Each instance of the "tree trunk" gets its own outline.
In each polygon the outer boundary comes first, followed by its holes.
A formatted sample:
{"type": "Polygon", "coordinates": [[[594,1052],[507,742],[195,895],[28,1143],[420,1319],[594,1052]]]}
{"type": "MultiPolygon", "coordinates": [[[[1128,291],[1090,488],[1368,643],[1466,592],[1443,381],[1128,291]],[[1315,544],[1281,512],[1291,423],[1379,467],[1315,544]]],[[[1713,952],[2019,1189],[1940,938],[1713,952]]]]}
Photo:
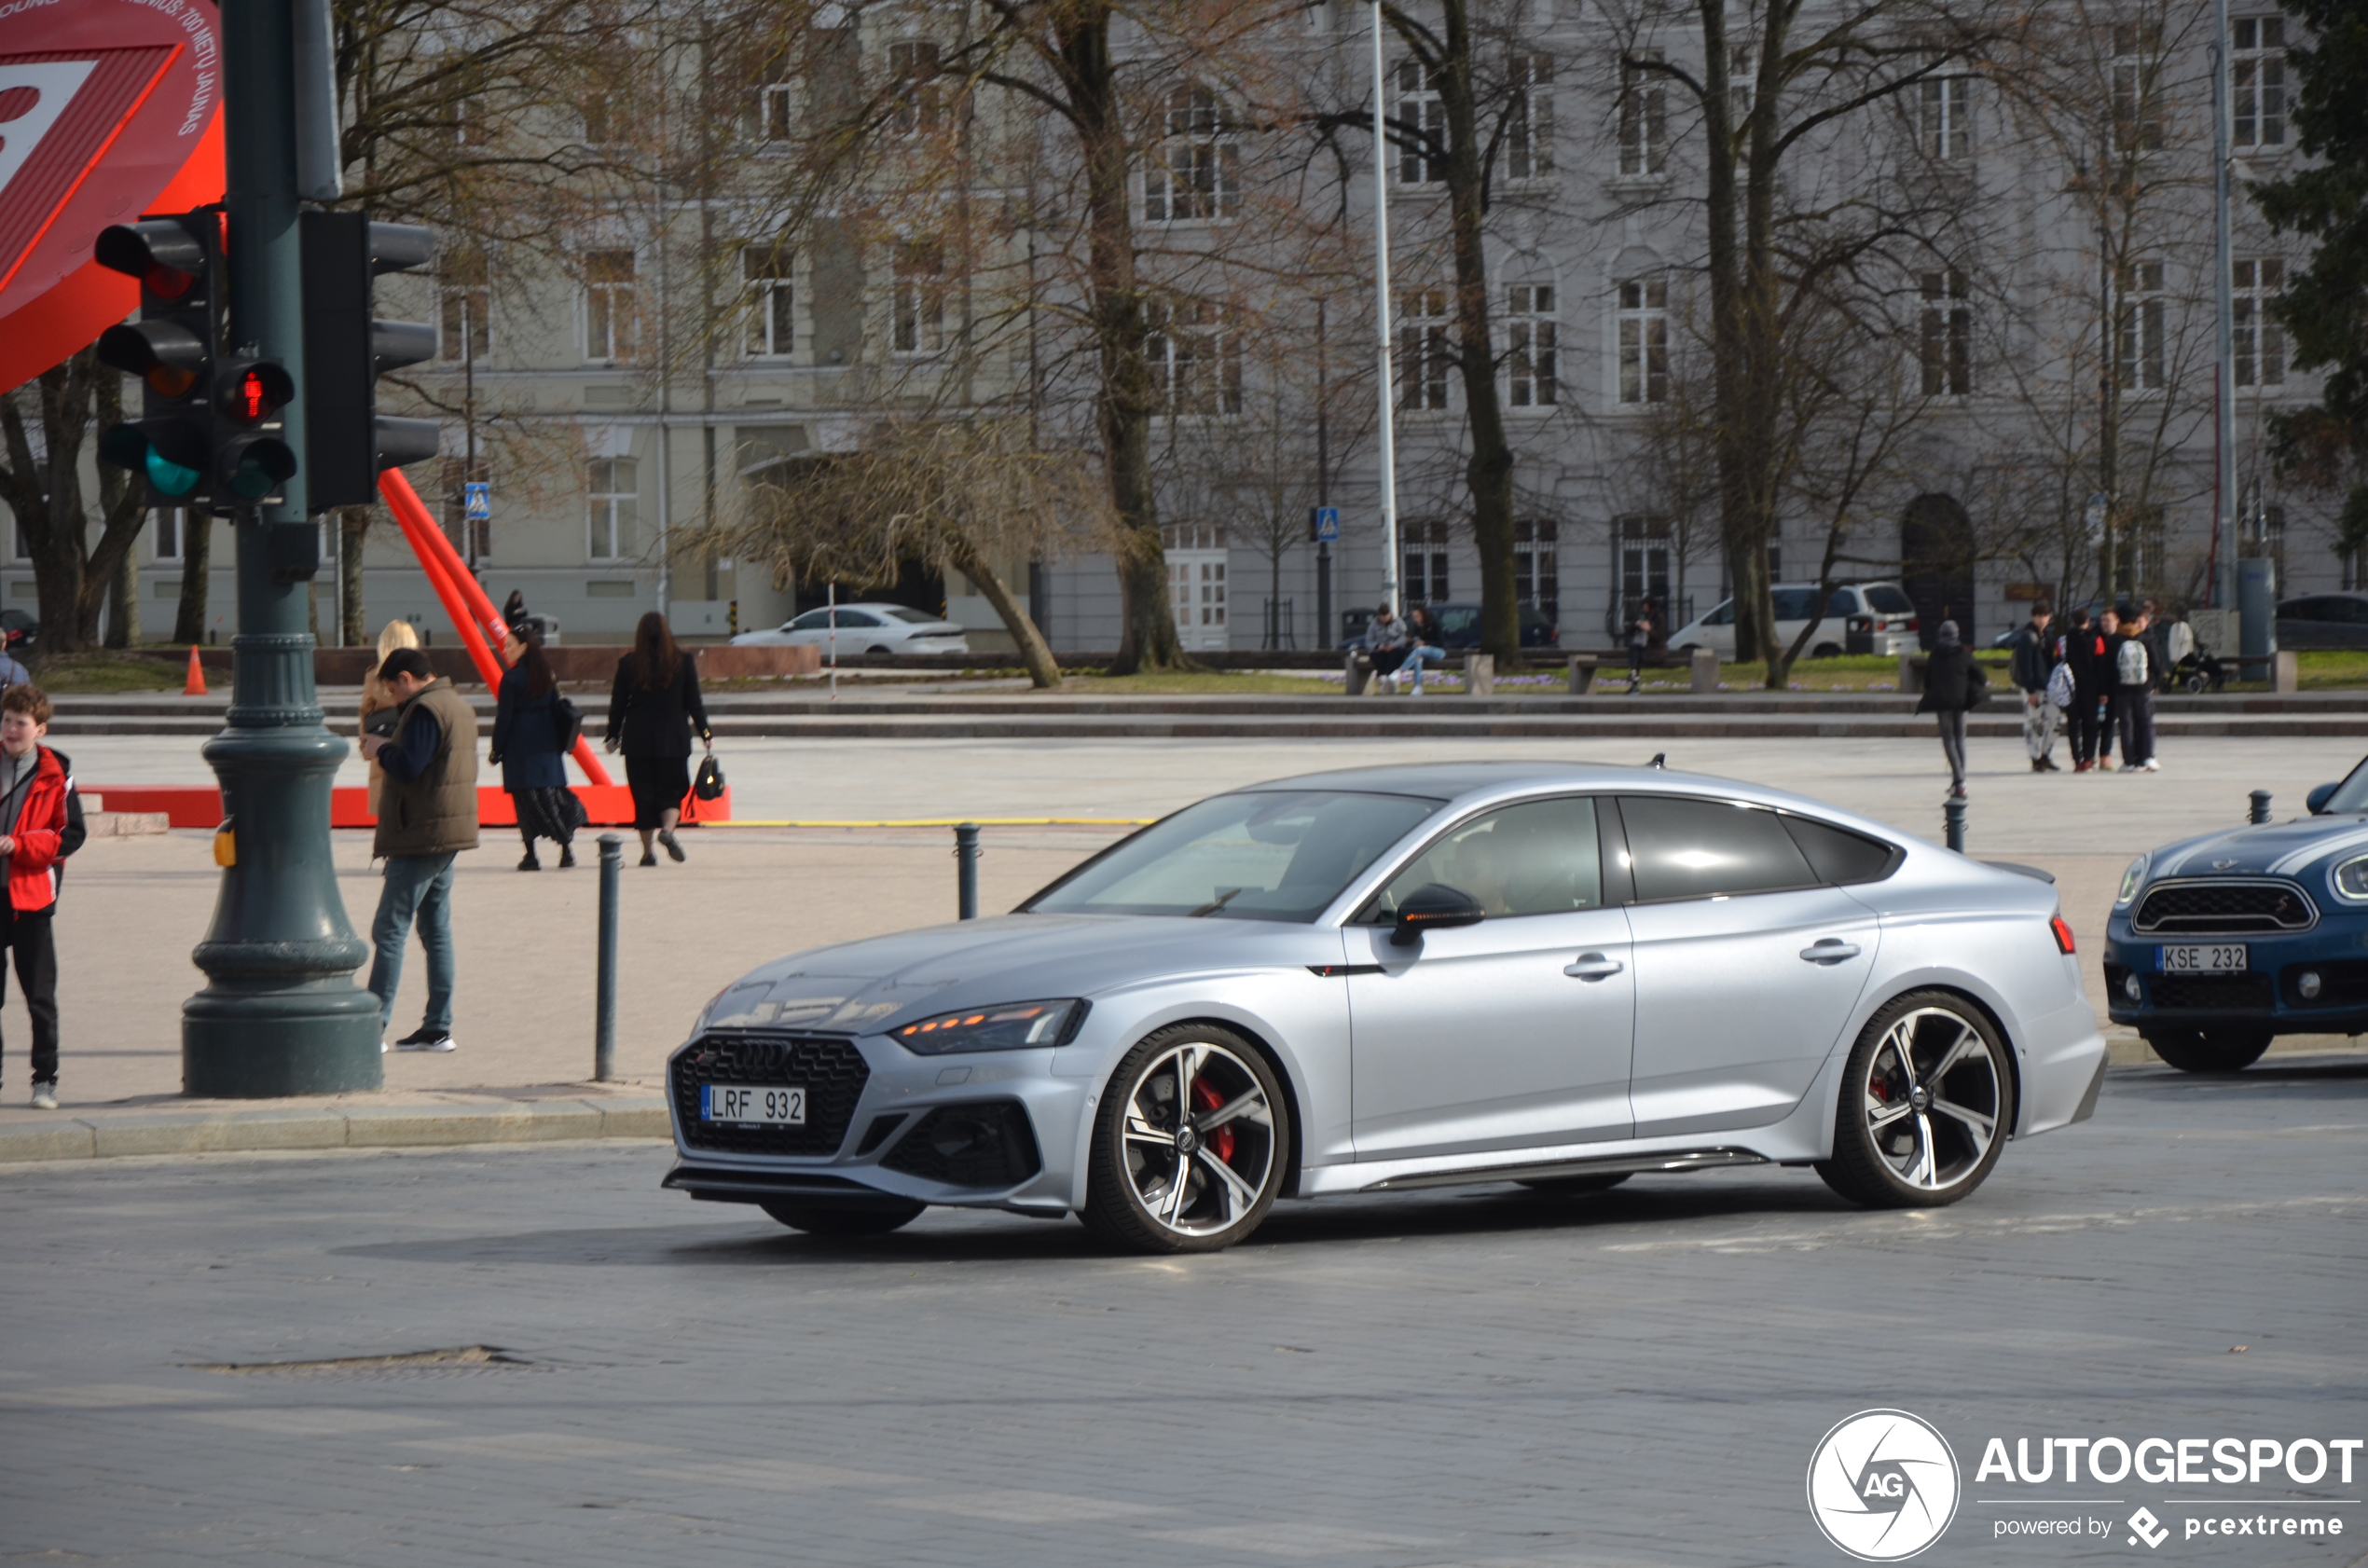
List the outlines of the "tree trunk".
{"type": "Polygon", "coordinates": [[[213,519],[196,507],[184,513],[183,575],[173,635],[175,645],[196,645],[205,642],[213,519]]]}
{"type": "Polygon", "coordinates": [[[953,564],[989,601],[1016,645],[1035,687],[1040,690],[1057,689],[1062,676],[1053,654],[1030,616],[998,572],[965,541],[960,541],[953,554],[953,564]]]}
{"type": "Polygon", "coordinates": [[[367,613],[364,592],[365,541],[370,519],[368,507],[350,507],[338,511],[341,623],[340,646],[362,647],[372,642],[367,630],[367,613]]]}
{"type": "Polygon", "coordinates": [[[109,612],[104,641],[108,648],[130,649],[138,647],[141,641],[139,580],[136,552],[126,551],[114,576],[108,598],[109,612]]]}
{"type": "Polygon", "coordinates": [[[1084,165],[1089,247],[1089,317],[1094,326],[1100,374],[1096,414],[1121,538],[1115,550],[1125,620],[1117,674],[1187,667],[1169,607],[1167,572],[1156,508],[1150,451],[1150,421],[1159,405],[1145,351],[1146,317],[1132,230],[1132,161],[1122,96],[1109,47],[1113,13],[1106,0],[1090,0],[1063,14],[1053,23],[1060,75],[1071,108],[1084,165]]]}

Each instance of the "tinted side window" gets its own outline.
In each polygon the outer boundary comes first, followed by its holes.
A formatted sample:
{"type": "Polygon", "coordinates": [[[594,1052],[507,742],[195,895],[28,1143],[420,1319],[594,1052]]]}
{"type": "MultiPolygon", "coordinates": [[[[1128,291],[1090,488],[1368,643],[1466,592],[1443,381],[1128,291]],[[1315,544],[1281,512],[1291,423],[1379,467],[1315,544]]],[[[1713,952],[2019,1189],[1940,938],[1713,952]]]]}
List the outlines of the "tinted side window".
{"type": "Polygon", "coordinates": [[[1724,626],[1732,624],[1734,617],[1732,599],[1727,601],[1723,601],[1701,618],[1702,624],[1706,626],[1724,626]]]}
{"type": "Polygon", "coordinates": [[[1814,615],[1815,589],[1789,588],[1774,590],[1771,596],[1775,619],[1779,621],[1801,621],[1810,619],[1814,615]]]}
{"type": "Polygon", "coordinates": [[[790,624],[791,629],[798,630],[827,629],[830,619],[830,612],[827,608],[809,612],[798,617],[790,624]]]}
{"type": "Polygon", "coordinates": [[[1824,881],[1840,886],[1878,881],[1888,875],[1902,857],[1895,847],[1852,832],[1804,818],[1787,815],[1781,818],[1814,871],[1824,881]]]}
{"type": "Polygon", "coordinates": [[[1827,602],[1826,613],[1828,617],[1845,617],[1857,613],[1858,600],[1856,591],[1851,587],[1837,588],[1827,602]]]}
{"type": "Polygon", "coordinates": [[[1878,585],[1865,590],[1867,601],[1873,612],[1883,614],[1907,614],[1915,612],[1913,603],[1897,586],[1878,585]]]}
{"type": "Polygon", "coordinates": [[[1714,800],[1667,797],[1621,797],[1619,804],[1631,854],[1636,898],[1641,901],[1746,893],[1814,886],[1819,880],[1778,816],[1770,810],[1714,800]]]}
{"type": "Polygon", "coordinates": [[[1570,912],[1599,907],[1604,900],[1595,802],[1584,796],[1522,803],[1487,813],[1441,835],[1395,876],[1377,900],[1371,916],[1391,921],[1402,899],[1427,884],[1442,884],[1471,894],[1492,918],[1570,912]]]}

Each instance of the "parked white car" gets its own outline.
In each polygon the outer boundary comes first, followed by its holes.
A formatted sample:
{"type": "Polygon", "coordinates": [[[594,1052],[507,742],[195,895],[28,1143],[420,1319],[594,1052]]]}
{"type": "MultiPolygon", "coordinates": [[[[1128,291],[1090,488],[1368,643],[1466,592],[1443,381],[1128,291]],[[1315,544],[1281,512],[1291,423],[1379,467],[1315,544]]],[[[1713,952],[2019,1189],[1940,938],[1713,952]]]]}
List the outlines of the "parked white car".
{"type": "Polygon", "coordinates": [[[810,611],[775,628],[745,633],[732,639],[733,645],[834,647],[839,654],[970,653],[963,626],[958,624],[906,606],[884,603],[852,603],[810,611]]]}
{"type": "MultiPolygon", "coordinates": [[[[1838,586],[1828,602],[1826,612],[1804,653],[1810,657],[1831,657],[1855,651],[1891,656],[1921,646],[1914,603],[1896,584],[1878,583],[1838,586]],[[1852,631],[1858,633],[1856,648],[1852,648],[1852,631]]],[[[1704,646],[1729,659],[1735,655],[1734,605],[1731,597],[1670,636],[1673,651],[1704,646]]],[[[1788,646],[1810,621],[1817,593],[1816,584],[1782,584],[1771,588],[1778,642],[1788,646]]]]}

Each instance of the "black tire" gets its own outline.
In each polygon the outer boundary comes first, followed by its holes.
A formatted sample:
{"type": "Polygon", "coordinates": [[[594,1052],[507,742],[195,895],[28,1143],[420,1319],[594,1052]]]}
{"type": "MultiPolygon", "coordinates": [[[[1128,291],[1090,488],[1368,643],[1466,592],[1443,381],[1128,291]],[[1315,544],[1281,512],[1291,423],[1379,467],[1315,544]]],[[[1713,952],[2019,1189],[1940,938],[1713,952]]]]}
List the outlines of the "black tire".
{"type": "Polygon", "coordinates": [[[894,651],[884,645],[875,645],[866,650],[866,655],[888,655],[894,651]]]}
{"type": "Polygon", "coordinates": [[[1096,1112],[1086,1202],[1080,1217],[1097,1236],[1119,1248],[1151,1254],[1214,1252],[1244,1240],[1263,1221],[1285,1180],[1290,1155],[1290,1125],[1279,1080],[1262,1052],[1242,1036],[1219,1025],[1187,1023],[1158,1031],[1131,1049],[1107,1082],[1096,1112]]]}
{"type": "Polygon", "coordinates": [[[919,1203],[892,1200],[855,1204],[819,1200],[778,1200],[761,1204],[766,1214],[785,1227],[816,1235],[850,1238],[882,1235],[896,1231],[920,1216],[928,1205],[919,1203]]]}
{"type": "Polygon", "coordinates": [[[2201,1074],[2225,1074],[2238,1072],[2262,1057],[2274,1038],[2272,1030],[2240,1028],[2163,1030],[2146,1034],[2147,1043],[2164,1062],[2183,1072],[2201,1074]]]}
{"type": "Polygon", "coordinates": [[[1847,1059],[1838,1107],[1834,1155],[1814,1168],[1837,1194],[1865,1206],[1885,1208],[1942,1206],[1959,1201],[1977,1189],[1994,1166],[2015,1122],[2014,1082],[2007,1049],[1985,1013],[1954,993],[1930,990],[1907,993],[1880,1009],[1865,1026],[1847,1059]]]}
{"type": "Polygon", "coordinates": [[[1518,1185],[1540,1193],[1557,1196],[1575,1196],[1608,1190],[1627,1181],[1631,1174],[1623,1172],[1604,1175],[1577,1176],[1521,1181],[1518,1185]]]}
{"type": "Polygon", "coordinates": [[[1839,646],[1829,643],[1820,643],[1811,650],[1810,656],[1814,659],[1823,659],[1841,656],[1843,651],[1839,646]]]}

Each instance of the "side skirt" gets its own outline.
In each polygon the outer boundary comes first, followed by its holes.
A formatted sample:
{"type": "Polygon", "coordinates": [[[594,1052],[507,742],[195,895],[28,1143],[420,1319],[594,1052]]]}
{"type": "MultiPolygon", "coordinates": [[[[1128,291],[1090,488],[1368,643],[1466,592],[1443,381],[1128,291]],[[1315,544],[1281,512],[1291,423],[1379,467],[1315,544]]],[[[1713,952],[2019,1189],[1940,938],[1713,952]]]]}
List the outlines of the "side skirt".
{"type": "Polygon", "coordinates": [[[1699,1149],[1494,1166],[1417,1174],[1388,1178],[1358,1189],[1361,1192],[1398,1191],[1419,1189],[1617,1174],[1674,1174],[1707,1169],[1769,1163],[1764,1156],[1741,1148],[1720,1147],[1699,1149]]]}

